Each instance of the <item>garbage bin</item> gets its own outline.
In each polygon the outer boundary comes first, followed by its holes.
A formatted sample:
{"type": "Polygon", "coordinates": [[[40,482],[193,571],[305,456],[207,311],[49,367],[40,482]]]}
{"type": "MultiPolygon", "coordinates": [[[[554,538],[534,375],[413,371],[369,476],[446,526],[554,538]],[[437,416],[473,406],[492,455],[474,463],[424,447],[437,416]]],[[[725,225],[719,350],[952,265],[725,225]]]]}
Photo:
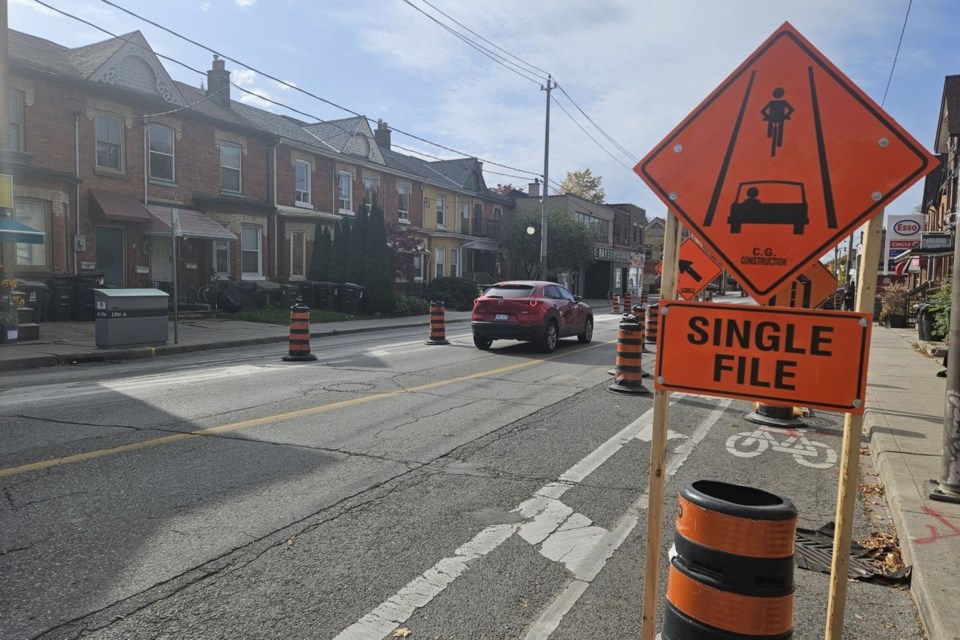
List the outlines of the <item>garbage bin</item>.
{"type": "Polygon", "coordinates": [[[109,347],[148,344],[162,344],[168,341],[168,294],[158,289],[139,288],[135,289],[108,289],[98,288],[92,290],[95,298],[95,339],[97,347],[109,347]]]}
{"type": "Polygon", "coordinates": [[[71,316],[73,297],[73,286],[70,276],[55,276],[47,280],[48,288],[48,298],[47,319],[50,321],[69,321],[71,316]]]}
{"type": "Polygon", "coordinates": [[[23,293],[25,298],[25,306],[31,309],[30,322],[37,323],[45,322],[47,319],[48,295],[48,286],[45,282],[23,280],[17,279],[17,290],[23,293]]]}
{"type": "Polygon", "coordinates": [[[70,278],[72,286],[72,301],[70,313],[70,319],[74,321],[91,321],[95,319],[96,315],[94,288],[103,286],[104,273],[90,273],[77,275],[70,278]]]}
{"type": "Polygon", "coordinates": [[[337,310],[343,313],[351,315],[357,315],[361,313],[361,304],[365,289],[362,285],[351,283],[344,283],[339,285],[339,297],[337,310]]]}
{"type": "Polygon", "coordinates": [[[920,304],[917,310],[917,317],[916,322],[918,330],[918,336],[921,341],[937,341],[942,340],[943,336],[937,335],[934,326],[934,320],[933,305],[929,303],[920,304]]]}
{"type": "Polygon", "coordinates": [[[329,282],[314,282],[315,303],[313,307],[319,309],[336,310],[335,303],[335,297],[334,293],[337,285],[329,282]]]}
{"type": "Polygon", "coordinates": [[[314,289],[316,282],[307,280],[299,282],[299,296],[303,304],[311,308],[315,308],[315,289],[314,289]]]}

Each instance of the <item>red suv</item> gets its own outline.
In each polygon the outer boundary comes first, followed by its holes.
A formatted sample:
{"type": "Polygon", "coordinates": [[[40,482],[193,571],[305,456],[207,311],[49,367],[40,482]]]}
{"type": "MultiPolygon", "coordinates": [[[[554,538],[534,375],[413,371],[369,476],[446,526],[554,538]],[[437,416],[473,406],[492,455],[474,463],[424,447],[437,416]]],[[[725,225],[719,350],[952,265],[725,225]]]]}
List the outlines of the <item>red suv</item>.
{"type": "Polygon", "coordinates": [[[475,300],[471,320],[474,343],[480,350],[488,350],[495,339],[506,339],[536,341],[543,352],[548,353],[554,351],[560,338],[576,335],[580,343],[589,343],[592,338],[594,325],[592,308],[562,286],[552,282],[534,281],[509,281],[498,283],[488,288],[483,295],[475,300]]]}

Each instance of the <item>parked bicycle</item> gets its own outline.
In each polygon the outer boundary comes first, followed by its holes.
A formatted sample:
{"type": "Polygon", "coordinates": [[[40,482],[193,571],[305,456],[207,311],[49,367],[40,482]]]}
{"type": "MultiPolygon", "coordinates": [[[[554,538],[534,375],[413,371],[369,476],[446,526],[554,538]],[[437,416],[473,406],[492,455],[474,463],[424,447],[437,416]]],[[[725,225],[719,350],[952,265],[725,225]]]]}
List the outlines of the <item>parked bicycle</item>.
{"type": "Polygon", "coordinates": [[[209,281],[197,290],[197,301],[210,305],[213,309],[221,309],[231,312],[239,311],[243,305],[243,297],[237,289],[237,283],[227,277],[222,276],[216,273],[212,273],[209,281]]]}

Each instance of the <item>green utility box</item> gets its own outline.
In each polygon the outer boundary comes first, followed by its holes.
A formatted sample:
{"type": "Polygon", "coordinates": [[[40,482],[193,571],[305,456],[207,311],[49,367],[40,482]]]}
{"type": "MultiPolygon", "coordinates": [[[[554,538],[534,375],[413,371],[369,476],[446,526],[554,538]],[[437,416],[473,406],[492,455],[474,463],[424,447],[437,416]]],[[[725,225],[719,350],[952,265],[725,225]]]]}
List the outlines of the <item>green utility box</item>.
{"type": "Polygon", "coordinates": [[[158,344],[165,344],[168,340],[168,293],[157,289],[137,288],[135,289],[94,289],[95,301],[95,337],[97,347],[109,347],[158,344]]]}

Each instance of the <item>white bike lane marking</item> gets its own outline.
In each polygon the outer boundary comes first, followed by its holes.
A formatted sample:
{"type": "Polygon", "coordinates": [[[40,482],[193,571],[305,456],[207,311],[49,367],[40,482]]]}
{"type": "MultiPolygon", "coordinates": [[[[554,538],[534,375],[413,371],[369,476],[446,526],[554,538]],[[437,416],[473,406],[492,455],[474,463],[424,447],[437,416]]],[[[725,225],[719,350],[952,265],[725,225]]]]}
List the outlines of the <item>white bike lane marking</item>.
{"type": "Polygon", "coordinates": [[[741,432],[728,437],[725,446],[728,452],[737,457],[744,458],[752,458],[760,455],[769,449],[774,452],[791,454],[796,462],[802,466],[818,469],[829,469],[837,464],[837,453],[833,448],[824,443],[808,439],[803,432],[793,429],[784,429],[773,427],[760,427],[752,432],[741,432]],[[780,441],[779,436],[786,436],[780,441]]]}
{"type": "MultiPolygon", "coordinates": [[[[412,616],[415,610],[428,604],[469,568],[472,563],[490,553],[517,532],[528,542],[541,545],[540,553],[551,560],[563,561],[574,576],[573,582],[531,628],[531,633],[547,633],[528,637],[547,637],[601,569],[612,554],[637,524],[639,512],[646,508],[648,497],[646,491],[626,512],[612,532],[599,527],[590,527],[591,521],[559,501],[564,493],[578,484],[634,438],[649,442],[652,438],[652,408],[561,475],[558,481],[547,484],[512,511],[524,516],[524,522],[489,526],[455,551],[453,556],[441,560],[337,636],[333,640],[366,640],[385,637],[412,616]]],[[[727,399],[700,424],[690,440],[679,447],[668,463],[667,472],[672,476],[730,403],[727,399]]],[[[685,394],[674,394],[670,404],[678,402],[685,394]]],[[[687,437],[679,434],[670,434],[670,438],[687,437]]]]}

